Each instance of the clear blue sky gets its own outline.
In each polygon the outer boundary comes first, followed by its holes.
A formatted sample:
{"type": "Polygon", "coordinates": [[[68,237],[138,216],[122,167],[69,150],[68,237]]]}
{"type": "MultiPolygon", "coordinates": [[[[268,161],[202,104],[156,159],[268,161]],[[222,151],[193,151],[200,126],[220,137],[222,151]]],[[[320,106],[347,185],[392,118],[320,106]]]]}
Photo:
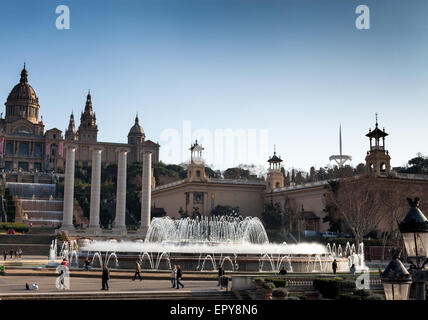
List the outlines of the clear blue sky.
{"type": "MultiPolygon", "coordinates": [[[[0,5],[0,101],[5,102],[9,92],[18,81],[23,62],[27,63],[30,83],[37,92],[46,128],[57,127],[62,130],[67,126],[70,113],[73,109],[78,121],[84,106],[87,89],[91,89],[99,130],[99,141],[125,142],[137,110],[148,139],[165,144],[160,138],[165,129],[182,129],[182,121],[191,120],[193,129],[268,129],[270,150],[275,143],[277,151],[285,160],[284,165],[308,170],[311,165],[322,166],[327,164],[329,155],[338,152],[338,126],[342,123],[344,152],[353,156],[355,164],[363,161],[369,144],[365,135],[374,124],[374,113],[379,112],[379,122],[390,134],[387,144],[394,166],[402,165],[419,151],[427,155],[428,65],[428,2],[424,0],[401,1],[395,0],[143,0],[110,1],[106,0],[4,1],[0,5]],[[371,30],[355,29],[355,7],[360,4],[368,5],[371,11],[371,30]],[[68,5],[71,11],[71,30],[55,29],[56,5],[68,5]]],[[[213,164],[223,169],[225,163],[213,164]]]]}

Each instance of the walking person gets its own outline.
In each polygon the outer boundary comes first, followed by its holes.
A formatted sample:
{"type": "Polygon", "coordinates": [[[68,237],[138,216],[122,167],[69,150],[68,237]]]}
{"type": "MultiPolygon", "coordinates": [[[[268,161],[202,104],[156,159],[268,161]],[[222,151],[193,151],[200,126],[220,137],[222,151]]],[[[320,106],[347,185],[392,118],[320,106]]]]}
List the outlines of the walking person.
{"type": "Polygon", "coordinates": [[[13,249],[10,249],[10,257],[12,260],[13,256],[13,249]]]}
{"type": "Polygon", "coordinates": [[[22,256],[22,250],[23,249],[19,248],[18,252],[18,256],[21,260],[22,256]]]}
{"type": "Polygon", "coordinates": [[[86,257],[86,258],[84,262],[84,269],[85,271],[89,271],[91,267],[90,266],[91,261],[90,261],[89,257],[86,257]]]}
{"type": "Polygon", "coordinates": [[[103,266],[102,277],[102,289],[100,290],[109,290],[109,286],[108,282],[110,278],[109,270],[108,269],[106,265],[103,266]]]}
{"type": "Polygon", "coordinates": [[[175,288],[176,284],[177,270],[176,265],[173,265],[173,266],[171,270],[171,280],[172,288],[175,288]]]}
{"type": "Polygon", "coordinates": [[[4,250],[3,255],[4,260],[5,262],[7,258],[7,254],[6,250],[4,250]]]}
{"type": "Polygon", "coordinates": [[[223,269],[221,265],[219,263],[218,268],[218,282],[217,286],[221,286],[221,279],[224,275],[225,274],[223,269]]]}
{"type": "Polygon", "coordinates": [[[335,258],[332,264],[332,266],[333,274],[336,274],[337,266],[337,262],[335,258]]]}
{"type": "Polygon", "coordinates": [[[351,275],[354,275],[356,271],[355,264],[352,264],[351,269],[350,267],[350,271],[351,275]]]}
{"type": "Polygon", "coordinates": [[[184,286],[181,282],[180,280],[182,279],[182,271],[180,265],[177,266],[176,283],[176,289],[179,289],[179,285],[181,285],[183,289],[184,287],[184,286]]]}
{"type": "Polygon", "coordinates": [[[18,257],[18,251],[15,249],[14,251],[15,259],[19,258],[18,257]]]}
{"type": "Polygon", "coordinates": [[[141,268],[138,258],[136,261],[136,271],[133,278],[133,281],[135,281],[137,276],[137,274],[140,280],[141,282],[142,280],[142,278],[140,274],[141,270],[141,268]]]}
{"type": "Polygon", "coordinates": [[[287,273],[287,271],[284,267],[284,265],[279,272],[279,275],[286,275],[287,273]]]}

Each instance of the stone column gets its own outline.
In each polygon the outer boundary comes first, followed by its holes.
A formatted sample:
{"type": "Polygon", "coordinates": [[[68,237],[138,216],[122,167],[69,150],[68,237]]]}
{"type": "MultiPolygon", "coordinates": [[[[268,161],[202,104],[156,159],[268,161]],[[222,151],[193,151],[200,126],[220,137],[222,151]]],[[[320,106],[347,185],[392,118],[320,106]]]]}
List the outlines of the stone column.
{"type": "Polygon", "coordinates": [[[75,164],[75,152],[78,146],[74,145],[68,145],[66,148],[66,163],[64,183],[64,190],[63,213],[63,220],[61,230],[66,231],[70,231],[74,230],[73,221],[73,213],[74,191],[74,186],[75,164]]]}
{"type": "Polygon", "coordinates": [[[100,219],[99,215],[100,209],[100,195],[101,173],[101,156],[103,149],[100,147],[93,147],[90,149],[92,152],[92,164],[91,187],[90,210],[90,215],[89,232],[95,234],[99,233],[100,229],[99,224],[100,219]]]}
{"type": "Polygon", "coordinates": [[[143,154],[142,185],[141,204],[141,222],[139,232],[144,236],[145,236],[150,225],[151,211],[151,167],[152,167],[151,163],[152,153],[149,151],[144,151],[143,154]]]}
{"type": "Polygon", "coordinates": [[[117,181],[116,204],[116,214],[113,231],[118,234],[122,235],[126,235],[127,232],[125,220],[126,214],[126,198],[127,164],[127,153],[130,151],[126,149],[118,149],[118,162],[117,181]]]}

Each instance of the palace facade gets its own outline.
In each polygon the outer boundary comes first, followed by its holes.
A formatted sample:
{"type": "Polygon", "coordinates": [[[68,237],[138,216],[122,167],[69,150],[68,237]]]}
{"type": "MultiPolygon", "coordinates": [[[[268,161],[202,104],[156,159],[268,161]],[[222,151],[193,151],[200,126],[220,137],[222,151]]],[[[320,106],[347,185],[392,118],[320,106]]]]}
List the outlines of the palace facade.
{"type": "Polygon", "coordinates": [[[98,128],[95,114],[93,110],[91,93],[87,95],[84,110],[81,114],[79,127],[76,129],[73,112],[70,117],[69,124],[64,137],[61,130],[53,128],[46,131],[42,116],[39,120],[40,106],[39,101],[35,91],[28,81],[28,72],[24,63],[19,82],[11,91],[5,104],[6,111],[4,118],[2,113],[0,119],[0,166],[7,175],[8,181],[29,182],[35,182],[42,172],[64,172],[64,149],[67,144],[77,145],[76,162],[83,167],[91,164],[91,151],[94,147],[102,149],[102,163],[107,165],[118,162],[118,149],[124,149],[128,151],[128,162],[134,162],[141,161],[141,152],[146,151],[152,151],[153,161],[159,161],[159,145],[146,139],[144,131],[140,124],[137,116],[134,124],[129,131],[127,143],[111,143],[98,141],[98,128]],[[15,177],[24,175],[36,177],[32,180],[22,181],[15,177]]]}
{"type": "MultiPolygon", "coordinates": [[[[164,209],[168,216],[179,218],[181,212],[187,212],[190,217],[195,207],[201,215],[209,215],[212,209],[217,205],[239,207],[242,216],[261,216],[265,204],[273,203],[278,204],[285,215],[291,208],[294,212],[294,219],[298,229],[302,232],[306,230],[320,232],[328,231],[330,223],[322,221],[326,214],[326,195],[330,190],[329,181],[318,181],[296,185],[292,183],[286,187],[281,163],[284,161],[274,152],[273,156],[268,159],[269,168],[265,181],[259,180],[245,180],[213,179],[206,176],[204,161],[202,157],[203,147],[196,142],[190,149],[191,153],[191,158],[186,179],[165,185],[155,187],[152,191],[152,209],[164,209]]],[[[385,137],[389,136],[385,129],[380,130],[376,119],[375,129],[366,135],[370,141],[370,146],[365,159],[366,172],[361,175],[339,180],[345,183],[363,184],[368,182],[378,190],[400,189],[399,197],[406,206],[406,198],[410,196],[421,196],[428,192],[428,176],[397,173],[391,169],[389,152],[385,145],[385,137]]],[[[387,230],[389,226],[381,222],[378,228],[387,230]]],[[[424,200],[422,205],[428,207],[428,201],[424,200]]]]}

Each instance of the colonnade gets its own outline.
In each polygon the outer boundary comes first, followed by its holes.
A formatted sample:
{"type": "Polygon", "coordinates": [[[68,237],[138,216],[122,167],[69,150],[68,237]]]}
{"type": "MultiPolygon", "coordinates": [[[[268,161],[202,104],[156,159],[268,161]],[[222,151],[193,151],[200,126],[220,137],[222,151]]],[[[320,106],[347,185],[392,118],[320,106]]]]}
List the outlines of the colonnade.
{"type": "MultiPolygon", "coordinates": [[[[92,169],[91,184],[90,207],[90,220],[88,230],[88,235],[102,235],[102,230],[100,227],[100,200],[101,178],[101,167],[102,153],[104,149],[100,146],[94,146],[91,148],[92,156],[92,169]]],[[[115,151],[118,153],[117,185],[116,200],[116,216],[113,225],[113,233],[119,235],[126,235],[127,233],[125,218],[126,216],[126,192],[127,170],[127,155],[130,149],[124,148],[119,148],[115,151]]],[[[74,231],[73,220],[74,187],[75,165],[75,153],[78,147],[77,145],[68,145],[65,147],[66,159],[64,187],[63,220],[61,230],[68,231],[74,231]]],[[[138,233],[144,237],[150,225],[151,191],[151,179],[152,155],[150,151],[143,151],[142,187],[141,208],[141,219],[138,233]]]]}

